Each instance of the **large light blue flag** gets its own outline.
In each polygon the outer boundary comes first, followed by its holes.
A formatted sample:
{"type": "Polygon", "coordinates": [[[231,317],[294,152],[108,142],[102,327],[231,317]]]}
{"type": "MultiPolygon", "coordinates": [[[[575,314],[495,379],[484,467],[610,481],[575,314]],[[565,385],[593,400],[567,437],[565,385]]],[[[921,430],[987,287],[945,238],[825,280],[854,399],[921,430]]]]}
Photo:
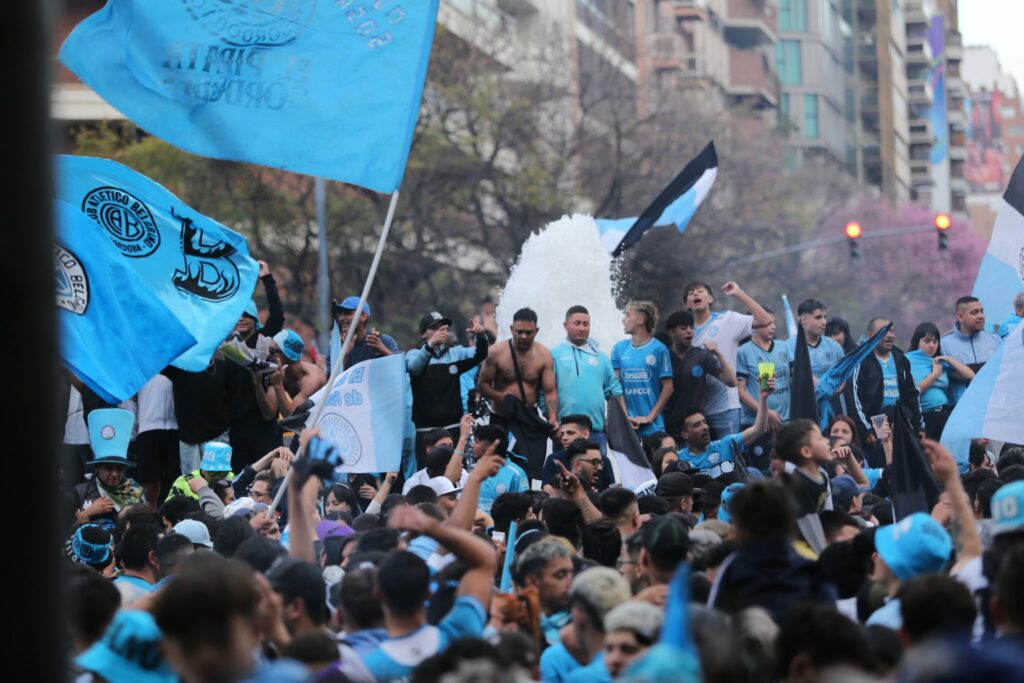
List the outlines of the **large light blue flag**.
{"type": "MultiPolygon", "coordinates": [[[[322,401],[326,404],[315,424],[320,428],[321,437],[335,445],[343,463],[336,468],[339,473],[375,473],[398,471],[401,463],[408,377],[403,353],[364,361],[340,373],[330,387],[324,387],[311,398],[317,407],[322,401]]],[[[306,426],[313,427],[314,407],[306,426]]]]}
{"type": "Polygon", "coordinates": [[[215,158],[251,162],[360,185],[382,193],[396,191],[402,178],[419,109],[435,27],[438,0],[110,0],[105,7],[80,23],[63,44],[59,57],[69,69],[119,111],[147,131],[193,153],[215,158]]]}
{"type": "Polygon", "coordinates": [[[191,333],[197,342],[174,361],[175,366],[188,371],[203,371],[218,347],[230,333],[251,298],[258,276],[258,264],[249,256],[245,239],[239,234],[195,211],[159,184],[129,168],[111,160],[60,155],[57,159],[57,193],[59,199],[80,209],[97,234],[105,235],[121,256],[123,260],[191,333]]]}
{"type": "Polygon", "coordinates": [[[1016,167],[1000,203],[989,244],[980,266],[972,294],[984,304],[987,321],[999,326],[1015,315],[1013,304],[1014,296],[1024,290],[1024,158],[1016,167]]]}
{"type": "Polygon", "coordinates": [[[796,320],[793,313],[790,302],[787,295],[783,293],[782,297],[784,308],[785,319],[787,331],[787,336],[789,339],[793,339],[797,333],[797,327],[796,320]]]}
{"type": "Polygon", "coordinates": [[[149,289],[110,242],[76,206],[56,200],[57,243],[55,247],[55,290],[60,330],[60,354],[70,371],[107,402],[115,405],[130,398],[150,379],[182,353],[196,344],[196,340],[167,307],[149,289]]]}
{"type": "Polygon", "coordinates": [[[697,209],[708,195],[717,177],[717,157],[713,142],[709,142],[699,154],[695,156],[643,212],[639,217],[616,219],[595,219],[598,226],[602,243],[609,252],[616,256],[637,242],[650,227],[675,226],[680,233],[684,232],[697,209]]]}
{"type": "Polygon", "coordinates": [[[970,441],[975,438],[984,438],[1018,444],[1024,442],[1024,374],[1024,326],[1017,326],[981,369],[967,387],[951,413],[940,440],[952,453],[963,471],[968,470],[970,441]]]}

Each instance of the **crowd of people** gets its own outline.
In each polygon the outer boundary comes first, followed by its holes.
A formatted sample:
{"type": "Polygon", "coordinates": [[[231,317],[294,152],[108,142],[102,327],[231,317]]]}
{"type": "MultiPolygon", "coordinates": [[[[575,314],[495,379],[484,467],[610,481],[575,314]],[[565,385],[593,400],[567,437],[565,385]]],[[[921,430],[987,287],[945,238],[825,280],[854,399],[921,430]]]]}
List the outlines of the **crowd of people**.
{"type": "MultiPolygon", "coordinates": [[[[167,367],[127,403],[110,407],[72,376],[60,491],[68,502],[66,617],[72,674],[81,681],[211,683],[225,681],[527,681],[560,682],[645,681],[1019,680],[1024,662],[1024,446],[976,437],[965,463],[937,442],[954,405],[1024,313],[1024,293],[1014,300],[1017,315],[997,333],[988,331],[982,303],[970,296],[955,301],[952,330],[922,321],[900,349],[888,317],[871,318],[860,336],[813,297],[798,304],[801,339],[776,340],[777,317],[736,284],[688,283],[678,309],[663,319],[650,301],[630,301],[622,320],[624,339],[605,351],[591,339],[589,310],[575,305],[564,314],[565,341],[549,349],[536,340],[539,320],[529,307],[516,312],[509,330],[498,330],[493,303],[487,301],[461,338],[450,317],[431,311],[419,323],[420,336],[405,352],[416,438],[399,471],[340,474],[299,450],[330,447],[305,422],[318,391],[329,381],[332,363],[289,328],[270,268],[260,263],[267,312],[247,307],[230,338],[252,349],[269,349],[268,364],[244,366],[218,354],[199,374],[167,367]],[[826,425],[790,414],[797,359],[806,348],[814,384],[858,345],[887,327],[884,337],[828,400],[831,417],[826,425]],[[893,472],[907,442],[907,433],[937,491],[927,508],[903,514],[893,472]],[[611,431],[618,419],[638,449],[651,480],[632,486],[611,431]],[[713,310],[724,295],[747,313],[713,310]]],[[[351,343],[334,360],[344,368],[403,351],[394,338],[377,329],[369,306],[356,318],[357,296],[333,306],[340,339],[355,325],[351,343]]]]}

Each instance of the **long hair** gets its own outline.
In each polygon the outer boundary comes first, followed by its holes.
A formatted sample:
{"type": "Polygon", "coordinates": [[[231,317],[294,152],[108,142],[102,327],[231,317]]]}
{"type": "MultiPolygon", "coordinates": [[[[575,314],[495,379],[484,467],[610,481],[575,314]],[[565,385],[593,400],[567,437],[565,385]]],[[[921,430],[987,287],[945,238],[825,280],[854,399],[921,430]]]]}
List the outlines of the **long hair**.
{"type": "Polygon", "coordinates": [[[935,355],[937,356],[942,354],[941,347],[941,334],[936,325],[930,322],[923,322],[916,327],[911,338],[910,345],[907,351],[916,351],[921,340],[932,335],[939,343],[935,355]]]}

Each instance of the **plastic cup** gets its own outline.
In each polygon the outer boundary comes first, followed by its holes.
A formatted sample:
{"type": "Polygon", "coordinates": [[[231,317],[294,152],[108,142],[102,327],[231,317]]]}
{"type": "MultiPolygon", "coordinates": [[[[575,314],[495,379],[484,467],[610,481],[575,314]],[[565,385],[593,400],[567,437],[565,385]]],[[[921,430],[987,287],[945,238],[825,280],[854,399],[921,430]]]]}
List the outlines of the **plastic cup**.
{"type": "Polygon", "coordinates": [[[881,431],[885,424],[886,418],[887,417],[884,414],[873,416],[870,417],[875,434],[877,439],[882,439],[881,431]]]}
{"type": "Polygon", "coordinates": [[[767,391],[769,387],[767,381],[770,378],[774,378],[775,374],[775,362],[758,362],[758,369],[759,385],[761,391],[767,391]]]}

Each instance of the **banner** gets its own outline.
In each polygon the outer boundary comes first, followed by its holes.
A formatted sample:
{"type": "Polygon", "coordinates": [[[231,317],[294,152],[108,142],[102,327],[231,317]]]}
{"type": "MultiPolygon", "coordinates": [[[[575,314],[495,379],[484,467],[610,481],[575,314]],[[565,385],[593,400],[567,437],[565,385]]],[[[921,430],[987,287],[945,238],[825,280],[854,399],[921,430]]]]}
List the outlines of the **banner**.
{"type": "Polygon", "coordinates": [[[54,253],[55,289],[60,337],[60,355],[70,371],[109,404],[116,405],[131,398],[152,378],[181,354],[196,344],[196,340],[128,265],[114,246],[76,206],[55,201],[57,237],[54,253]]]}
{"type": "MultiPolygon", "coordinates": [[[[122,260],[189,331],[197,343],[177,358],[172,365],[187,371],[199,372],[206,369],[214,352],[231,332],[251,298],[258,278],[258,265],[249,255],[245,239],[237,233],[194,210],[156,182],[119,163],[106,159],[71,156],[57,156],[57,198],[78,208],[90,221],[97,234],[105,235],[121,256],[122,260]]],[[[154,328],[149,334],[157,336],[160,328],[154,328]]]]}
{"type": "MultiPolygon", "coordinates": [[[[355,365],[337,376],[332,386],[323,388],[311,397],[315,405],[326,402],[317,422],[321,437],[335,445],[343,463],[336,468],[339,473],[381,473],[399,470],[403,448],[403,437],[408,381],[403,353],[365,361],[355,365]]],[[[312,427],[312,414],[306,426],[312,427]]]]}
{"type": "Polygon", "coordinates": [[[111,0],[103,8],[77,25],[60,50],[60,60],[107,102],[145,130],[192,153],[214,158],[251,162],[354,184],[387,194],[397,190],[403,175],[417,117],[434,34],[438,0],[229,0],[111,0]]]}

